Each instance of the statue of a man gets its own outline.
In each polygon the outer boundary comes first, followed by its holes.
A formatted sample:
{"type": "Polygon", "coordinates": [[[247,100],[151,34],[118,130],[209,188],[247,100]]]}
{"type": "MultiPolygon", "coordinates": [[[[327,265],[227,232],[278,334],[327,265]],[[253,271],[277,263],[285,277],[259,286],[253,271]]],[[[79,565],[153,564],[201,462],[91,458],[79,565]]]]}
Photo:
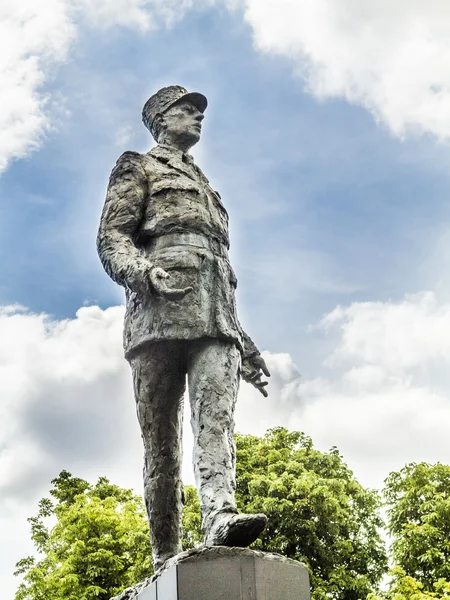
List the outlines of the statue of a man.
{"type": "Polygon", "coordinates": [[[181,476],[181,447],[183,400],[187,378],[194,438],[193,463],[200,498],[205,545],[247,546],[257,538],[268,520],[263,514],[239,515],[234,500],[235,482],[234,409],[241,376],[267,396],[262,375],[270,376],[264,361],[250,338],[243,332],[236,313],[235,292],[237,281],[228,258],[229,239],[228,216],[219,196],[187,151],[199,141],[207,99],[200,93],[191,93],[179,86],[170,86],[160,90],[148,100],[143,109],[143,121],[158,144],[147,154],[126,151],[119,159],[111,175],[97,240],[99,254],[105,270],[113,280],[126,289],[124,337],[125,356],[131,365],[138,416],[145,450],[144,493],[150,526],[155,571],[180,550],[183,491],[181,476]]]}

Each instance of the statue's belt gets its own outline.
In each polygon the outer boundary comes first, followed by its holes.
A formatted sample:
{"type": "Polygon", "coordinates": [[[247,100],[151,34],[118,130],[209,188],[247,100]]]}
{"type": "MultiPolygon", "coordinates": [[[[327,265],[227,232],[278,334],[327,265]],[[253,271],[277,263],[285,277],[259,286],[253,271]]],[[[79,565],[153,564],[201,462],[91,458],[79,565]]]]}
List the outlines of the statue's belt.
{"type": "Polygon", "coordinates": [[[217,255],[228,258],[228,250],[226,245],[215,238],[206,236],[201,234],[191,233],[171,233],[152,238],[148,248],[152,250],[158,250],[178,246],[191,246],[206,249],[217,255]]]}

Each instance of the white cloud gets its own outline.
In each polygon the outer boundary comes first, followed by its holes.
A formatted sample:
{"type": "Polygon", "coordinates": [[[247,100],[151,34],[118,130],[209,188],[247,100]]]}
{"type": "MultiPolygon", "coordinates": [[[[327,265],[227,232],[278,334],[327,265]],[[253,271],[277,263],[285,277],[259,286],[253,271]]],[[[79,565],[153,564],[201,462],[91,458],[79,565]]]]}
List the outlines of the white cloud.
{"type": "MultiPolygon", "coordinates": [[[[431,292],[408,297],[399,303],[366,302],[338,308],[328,314],[312,332],[311,344],[317,335],[333,336],[334,350],[324,358],[324,366],[319,378],[302,377],[289,354],[264,353],[271,372],[269,399],[265,399],[249,385],[242,383],[237,414],[237,429],[243,432],[259,433],[279,424],[302,429],[326,448],[337,443],[351,463],[355,457],[365,462],[368,480],[380,456],[384,457],[381,466],[386,476],[390,467],[388,455],[404,462],[420,457],[415,450],[422,445],[428,447],[423,458],[449,460],[443,449],[447,447],[445,425],[450,414],[450,379],[448,375],[450,358],[450,305],[440,304],[431,292]],[[373,440],[382,441],[378,454],[370,455],[373,440]]],[[[123,465],[141,455],[138,427],[135,418],[129,369],[122,356],[121,339],[123,306],[102,310],[97,307],[82,307],[74,319],[56,321],[47,316],[28,313],[20,305],[0,310],[0,395],[2,399],[0,418],[0,485],[3,500],[20,497],[33,476],[44,487],[59,468],[81,468],[100,472],[115,467],[119,456],[123,465]]],[[[135,473],[140,478],[140,465],[136,465],[135,473]]]]}
{"type": "Polygon", "coordinates": [[[121,336],[123,307],[114,307],[103,311],[95,307],[80,308],[75,319],[56,321],[45,315],[30,314],[18,305],[0,309],[0,525],[2,541],[0,552],[0,580],[5,598],[12,598],[17,584],[12,575],[16,561],[31,551],[26,518],[35,512],[37,499],[48,492],[50,481],[64,468],[95,480],[102,472],[109,475],[118,470],[124,485],[135,485],[140,480],[141,462],[140,437],[136,426],[128,366],[122,357],[121,336]]]}
{"type": "Polygon", "coordinates": [[[326,330],[339,326],[342,336],[341,342],[330,361],[347,360],[376,365],[397,374],[406,373],[417,367],[423,368],[441,361],[446,363],[450,362],[450,305],[440,305],[432,291],[420,294],[408,296],[401,302],[376,302],[356,303],[345,308],[338,307],[323,319],[321,325],[326,330]]]}
{"type": "Polygon", "coordinates": [[[120,344],[123,307],[111,308],[103,311],[96,307],[81,308],[74,320],[54,321],[47,316],[13,311],[10,306],[0,313],[0,396],[2,400],[0,408],[0,487],[4,501],[17,496],[30,487],[30,477],[37,485],[55,474],[55,470],[66,460],[83,465],[93,454],[99,459],[110,453],[111,449],[102,451],[101,444],[107,444],[114,432],[120,435],[120,431],[110,419],[120,411],[122,396],[129,397],[131,393],[126,394],[127,370],[120,344]]]}
{"type": "MultiPolygon", "coordinates": [[[[253,29],[255,44],[259,50],[286,56],[294,62],[296,74],[304,80],[309,91],[319,98],[340,97],[366,108],[396,135],[404,136],[412,132],[433,134],[440,139],[450,138],[450,4],[445,0],[398,0],[394,4],[388,0],[343,0],[338,3],[328,0],[221,0],[230,9],[243,8],[246,20],[253,29]]],[[[11,159],[22,157],[39,146],[52,124],[51,111],[59,104],[45,91],[45,85],[65,61],[80,26],[87,24],[100,30],[115,26],[127,27],[144,33],[161,26],[170,26],[184,16],[187,11],[218,5],[220,0],[3,0],[0,6],[0,86],[2,90],[0,105],[0,172],[6,168],[11,159]]]]}
{"type": "Polygon", "coordinates": [[[401,136],[414,132],[432,134],[441,139],[450,137],[450,4],[445,0],[395,0],[341,0],[337,2],[330,0],[242,0],[245,7],[245,18],[253,28],[256,47],[265,52],[273,52],[293,60],[297,74],[305,80],[310,91],[319,98],[341,97],[368,109],[396,135],[401,136]]]}
{"type": "MultiPolygon", "coordinates": [[[[362,484],[378,487],[391,470],[397,470],[409,461],[450,462],[448,423],[450,419],[450,352],[450,305],[439,303],[434,294],[427,292],[389,303],[367,302],[338,308],[328,314],[311,332],[311,345],[315,336],[330,335],[335,348],[324,360],[322,372],[315,378],[302,377],[289,354],[264,352],[271,374],[268,400],[247,384],[242,384],[236,415],[237,430],[243,433],[261,434],[269,428],[280,425],[306,432],[319,448],[325,450],[336,444],[362,484]]],[[[0,309],[0,485],[2,538],[9,542],[0,551],[1,577],[4,593],[13,592],[15,583],[11,575],[15,561],[29,551],[24,519],[34,512],[37,499],[48,491],[50,480],[64,468],[79,476],[94,480],[100,475],[108,476],[115,482],[141,490],[142,447],[134,406],[130,370],[122,356],[121,340],[123,307],[114,307],[104,310],[94,306],[81,308],[74,319],[58,321],[44,315],[31,314],[18,305],[0,309]]],[[[189,464],[192,439],[186,413],[184,477],[186,481],[193,481],[189,464]]]]}
{"type": "Polygon", "coordinates": [[[295,370],[290,356],[267,354],[268,366],[275,371],[275,385],[268,400],[261,400],[254,391],[244,389],[238,409],[241,430],[263,432],[266,427],[278,424],[305,431],[322,450],[336,444],[362,483],[379,488],[387,474],[411,461],[450,462],[450,447],[448,443],[448,423],[450,419],[450,304],[440,304],[432,292],[409,296],[399,302],[377,302],[355,303],[347,307],[339,307],[324,317],[318,328],[311,330],[314,336],[321,330],[334,338],[334,350],[325,359],[321,377],[303,380],[295,370]],[[260,423],[255,425],[254,413],[259,415],[260,423]],[[287,376],[282,372],[287,367],[287,376]]]}
{"type": "Polygon", "coordinates": [[[44,88],[67,58],[80,26],[84,23],[102,29],[114,26],[128,27],[143,33],[157,26],[159,22],[168,25],[183,16],[184,12],[193,6],[193,1],[179,0],[2,0],[0,7],[0,172],[4,170],[12,159],[26,156],[40,145],[45,135],[52,126],[52,107],[56,108],[57,102],[44,88]]]}
{"type": "Polygon", "coordinates": [[[75,36],[75,29],[68,17],[66,3],[59,0],[3,0],[0,5],[0,87],[1,91],[0,108],[0,171],[5,169],[10,159],[23,156],[30,150],[38,146],[42,136],[49,127],[49,121],[44,112],[48,98],[38,92],[46,77],[46,73],[53,65],[63,62],[66,58],[68,49],[75,36]]]}
{"type": "Polygon", "coordinates": [[[72,6],[76,13],[76,17],[82,19],[86,19],[91,26],[102,28],[106,28],[117,25],[125,27],[128,27],[142,31],[146,31],[154,26],[152,15],[148,12],[147,8],[156,3],[149,0],[67,0],[72,6]]]}

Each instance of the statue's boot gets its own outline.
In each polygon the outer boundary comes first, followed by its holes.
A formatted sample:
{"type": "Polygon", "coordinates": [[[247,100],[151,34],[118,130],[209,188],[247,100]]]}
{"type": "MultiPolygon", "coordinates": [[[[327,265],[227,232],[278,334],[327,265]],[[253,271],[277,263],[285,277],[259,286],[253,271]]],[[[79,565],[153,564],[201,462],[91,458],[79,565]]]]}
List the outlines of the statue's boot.
{"type": "Polygon", "coordinates": [[[178,555],[178,551],[173,553],[169,554],[166,556],[162,555],[158,555],[158,557],[153,557],[153,560],[154,574],[157,574],[160,569],[162,569],[166,562],[168,560],[174,556],[178,555]]]}
{"type": "Polygon", "coordinates": [[[228,546],[247,547],[256,540],[267,524],[267,517],[263,514],[245,514],[219,513],[212,520],[211,526],[207,530],[204,540],[204,546],[228,546]]]}

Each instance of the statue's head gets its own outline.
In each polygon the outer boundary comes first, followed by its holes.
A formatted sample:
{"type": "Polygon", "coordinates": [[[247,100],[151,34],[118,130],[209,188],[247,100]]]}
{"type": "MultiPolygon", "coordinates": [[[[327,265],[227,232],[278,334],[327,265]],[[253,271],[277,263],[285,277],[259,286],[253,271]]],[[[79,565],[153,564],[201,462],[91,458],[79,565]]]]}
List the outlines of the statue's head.
{"type": "Polygon", "coordinates": [[[207,106],[207,100],[205,96],[199,93],[190,93],[184,88],[180,86],[170,86],[161,89],[148,100],[144,106],[142,114],[143,122],[158,143],[168,143],[184,150],[188,149],[199,141],[201,132],[201,123],[204,117],[204,112],[207,106]]]}

